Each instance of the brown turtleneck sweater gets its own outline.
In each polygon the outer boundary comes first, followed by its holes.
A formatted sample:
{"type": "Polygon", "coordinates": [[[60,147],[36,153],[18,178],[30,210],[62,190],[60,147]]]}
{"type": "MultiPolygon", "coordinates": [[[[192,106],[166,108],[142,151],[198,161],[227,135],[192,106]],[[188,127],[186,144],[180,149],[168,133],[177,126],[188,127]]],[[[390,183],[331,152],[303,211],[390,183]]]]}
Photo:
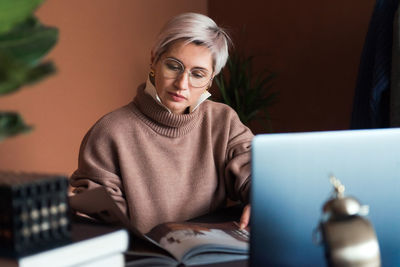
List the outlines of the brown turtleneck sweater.
{"type": "Polygon", "coordinates": [[[250,179],[250,145],[253,135],[249,129],[241,123],[235,111],[226,105],[206,100],[192,113],[181,115],[172,114],[156,103],[152,97],[144,92],[144,86],[139,86],[137,95],[131,103],[104,116],[92,127],[83,139],[80,150],[78,168],[71,177],[71,186],[78,187],[78,191],[105,185],[110,194],[128,216],[132,224],[144,234],[157,224],[169,221],[182,221],[211,212],[225,205],[227,197],[247,203],[249,195],[250,179]]]}

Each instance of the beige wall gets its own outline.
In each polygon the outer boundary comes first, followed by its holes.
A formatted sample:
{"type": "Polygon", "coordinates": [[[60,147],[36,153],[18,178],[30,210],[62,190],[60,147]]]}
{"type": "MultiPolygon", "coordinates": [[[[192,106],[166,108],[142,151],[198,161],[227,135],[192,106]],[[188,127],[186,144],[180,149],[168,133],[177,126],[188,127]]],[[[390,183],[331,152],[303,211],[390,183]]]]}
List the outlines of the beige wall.
{"type": "Polygon", "coordinates": [[[272,108],[272,127],[275,132],[284,132],[326,130],[347,129],[350,124],[353,96],[361,52],[375,0],[349,0],[326,1],[316,0],[298,1],[294,0],[290,1],[251,0],[247,1],[235,0],[209,0],[209,15],[230,29],[233,35],[237,50],[243,50],[249,55],[255,56],[256,69],[268,68],[278,75],[273,88],[280,94],[277,104],[272,108]],[[244,33],[240,34],[243,29],[244,33]]]}
{"type": "Polygon", "coordinates": [[[0,170],[10,170],[64,173],[68,175],[76,168],[79,145],[84,135],[91,125],[102,115],[130,101],[135,93],[137,85],[145,80],[150,62],[150,49],[155,36],[166,20],[178,13],[190,11],[207,14],[207,0],[84,0],[71,0],[65,1],[47,0],[37,13],[43,23],[56,26],[60,31],[60,41],[48,57],[58,66],[58,73],[54,76],[12,95],[0,98],[0,110],[18,110],[27,122],[34,125],[35,129],[32,133],[9,139],[0,144],[0,170]]]}

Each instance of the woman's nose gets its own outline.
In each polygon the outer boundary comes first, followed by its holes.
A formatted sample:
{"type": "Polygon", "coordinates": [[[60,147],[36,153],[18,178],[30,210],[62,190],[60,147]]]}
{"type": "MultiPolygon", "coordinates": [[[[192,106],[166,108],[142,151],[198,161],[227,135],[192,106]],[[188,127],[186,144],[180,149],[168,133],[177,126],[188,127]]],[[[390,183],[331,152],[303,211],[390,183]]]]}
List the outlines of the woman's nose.
{"type": "Polygon", "coordinates": [[[183,90],[185,90],[189,89],[189,73],[188,73],[185,71],[184,70],[175,80],[175,86],[180,89],[183,90]]]}

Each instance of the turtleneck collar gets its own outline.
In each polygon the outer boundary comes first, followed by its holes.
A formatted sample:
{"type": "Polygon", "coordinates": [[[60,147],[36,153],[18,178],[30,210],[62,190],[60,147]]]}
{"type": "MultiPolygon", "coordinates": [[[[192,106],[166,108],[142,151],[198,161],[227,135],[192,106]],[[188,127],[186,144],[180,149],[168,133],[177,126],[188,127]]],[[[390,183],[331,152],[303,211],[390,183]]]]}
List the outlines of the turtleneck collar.
{"type": "MultiPolygon", "coordinates": [[[[146,82],[146,86],[144,90],[146,93],[153,97],[153,98],[158,104],[164,108],[169,112],[172,113],[172,111],[165,106],[162,102],[158,95],[155,87],[148,77],[147,81],[146,82]]],[[[197,109],[202,102],[203,102],[211,96],[211,94],[207,91],[205,91],[200,97],[198,101],[194,105],[190,106],[189,111],[190,113],[197,109]]]]}
{"type": "Polygon", "coordinates": [[[140,119],[151,128],[158,133],[170,137],[178,137],[188,133],[201,122],[200,108],[198,108],[188,114],[175,114],[171,112],[159,102],[153,98],[153,96],[145,92],[147,85],[143,84],[137,89],[137,94],[134,100],[134,105],[138,108],[140,112],[133,110],[140,119]]]}

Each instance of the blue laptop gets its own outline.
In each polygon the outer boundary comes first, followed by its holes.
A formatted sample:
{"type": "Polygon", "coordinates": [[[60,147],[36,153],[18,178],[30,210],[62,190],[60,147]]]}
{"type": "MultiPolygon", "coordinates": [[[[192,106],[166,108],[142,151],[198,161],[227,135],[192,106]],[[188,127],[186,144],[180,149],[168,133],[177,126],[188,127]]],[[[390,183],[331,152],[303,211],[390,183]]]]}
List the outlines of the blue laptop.
{"type": "Polygon", "coordinates": [[[379,129],[375,130],[361,130],[257,135],[252,141],[252,192],[251,197],[252,211],[251,215],[250,266],[327,266],[324,247],[315,240],[315,231],[322,219],[322,206],[332,195],[333,187],[328,178],[333,174],[345,187],[345,196],[351,196],[357,199],[361,204],[369,206],[369,213],[365,217],[373,225],[378,241],[382,266],[400,266],[400,129],[379,129]]]}

